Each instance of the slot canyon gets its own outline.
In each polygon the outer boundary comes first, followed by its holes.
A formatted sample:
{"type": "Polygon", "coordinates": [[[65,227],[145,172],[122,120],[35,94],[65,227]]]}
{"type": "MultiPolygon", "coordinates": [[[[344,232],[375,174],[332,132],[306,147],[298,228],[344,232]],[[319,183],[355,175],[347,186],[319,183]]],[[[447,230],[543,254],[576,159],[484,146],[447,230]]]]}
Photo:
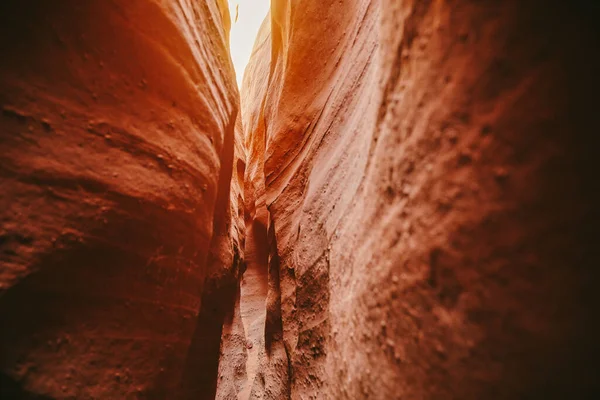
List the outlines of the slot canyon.
{"type": "Polygon", "coordinates": [[[229,46],[233,16],[226,0],[4,0],[0,1],[0,399],[218,399],[223,400],[394,399],[417,400],[600,399],[597,229],[600,68],[600,6],[596,1],[514,0],[272,0],[238,89],[229,46]]]}

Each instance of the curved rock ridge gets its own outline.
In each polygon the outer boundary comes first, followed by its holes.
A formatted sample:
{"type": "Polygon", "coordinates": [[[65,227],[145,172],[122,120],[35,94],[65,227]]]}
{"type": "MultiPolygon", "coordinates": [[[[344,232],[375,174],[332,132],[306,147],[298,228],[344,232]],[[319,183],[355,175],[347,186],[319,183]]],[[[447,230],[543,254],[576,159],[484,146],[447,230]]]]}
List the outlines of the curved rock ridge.
{"type": "Polygon", "coordinates": [[[246,226],[267,224],[267,234],[249,233],[248,239],[266,243],[269,252],[264,352],[258,355],[259,368],[249,398],[334,399],[452,399],[581,398],[598,394],[594,310],[598,259],[593,244],[596,169],[593,106],[599,84],[593,71],[598,68],[596,6],[583,0],[567,4],[537,1],[475,2],[468,1],[344,0],[337,2],[274,0],[245,74],[241,97],[248,161],[246,172],[246,226]]]}
{"type": "Polygon", "coordinates": [[[223,321],[233,315],[244,243],[243,202],[244,146],[234,132],[240,102],[228,50],[229,15],[226,1],[154,0],[75,1],[7,0],[0,5],[0,185],[0,363],[3,398],[75,398],[82,399],[181,398],[214,398],[223,321]]]}

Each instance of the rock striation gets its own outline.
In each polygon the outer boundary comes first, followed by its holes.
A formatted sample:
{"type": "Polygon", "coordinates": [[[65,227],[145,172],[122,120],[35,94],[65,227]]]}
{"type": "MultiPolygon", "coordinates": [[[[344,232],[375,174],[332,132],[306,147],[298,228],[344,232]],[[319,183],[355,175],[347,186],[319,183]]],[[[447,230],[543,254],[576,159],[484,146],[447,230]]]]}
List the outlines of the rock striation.
{"type": "Polygon", "coordinates": [[[135,398],[214,398],[223,321],[233,312],[243,243],[243,221],[240,217],[245,156],[240,145],[234,146],[239,100],[228,49],[229,14],[225,0],[195,2],[184,0],[75,1],[7,0],[0,5],[0,182],[0,361],[2,398],[130,399],[135,398]]]}
{"type": "Polygon", "coordinates": [[[249,154],[246,176],[246,203],[251,220],[268,222],[269,265],[265,337],[267,344],[250,398],[335,399],[444,399],[583,398],[596,390],[597,325],[593,321],[597,257],[590,242],[596,189],[590,171],[598,168],[590,152],[598,141],[589,131],[595,124],[591,107],[598,89],[598,57],[592,53],[598,37],[593,21],[598,9],[592,3],[431,1],[389,0],[345,0],[334,2],[274,0],[246,73],[241,94],[243,119],[249,154]],[[285,352],[269,353],[269,347],[283,342],[285,352]]]}

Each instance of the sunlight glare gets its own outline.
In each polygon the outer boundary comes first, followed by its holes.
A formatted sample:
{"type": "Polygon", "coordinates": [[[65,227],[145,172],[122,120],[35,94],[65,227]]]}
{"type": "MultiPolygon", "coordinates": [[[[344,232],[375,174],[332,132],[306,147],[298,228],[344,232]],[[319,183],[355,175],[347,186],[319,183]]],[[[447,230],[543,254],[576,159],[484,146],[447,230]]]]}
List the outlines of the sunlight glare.
{"type": "Polygon", "coordinates": [[[251,55],[253,46],[259,29],[270,8],[270,0],[228,0],[230,9],[231,21],[230,47],[231,55],[236,73],[238,86],[241,86],[244,70],[248,62],[251,55]]]}

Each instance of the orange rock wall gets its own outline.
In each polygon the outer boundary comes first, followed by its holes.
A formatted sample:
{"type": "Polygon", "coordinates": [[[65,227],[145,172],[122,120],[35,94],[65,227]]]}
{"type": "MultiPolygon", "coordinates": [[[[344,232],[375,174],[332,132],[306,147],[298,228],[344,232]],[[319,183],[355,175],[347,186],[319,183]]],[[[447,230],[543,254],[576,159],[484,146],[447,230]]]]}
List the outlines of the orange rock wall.
{"type": "Polygon", "coordinates": [[[269,236],[269,287],[265,341],[273,344],[284,343],[287,368],[276,365],[267,353],[253,390],[266,398],[319,399],[448,399],[581,398],[594,392],[597,324],[593,323],[597,258],[592,243],[597,164],[591,155],[597,144],[593,106],[598,87],[595,18],[597,6],[583,1],[566,4],[536,1],[475,2],[470,1],[344,0],[338,2],[276,0],[271,4],[270,37],[263,31],[245,76],[241,97],[249,155],[246,188],[250,216],[256,218],[264,184],[269,236]]]}
{"type": "Polygon", "coordinates": [[[101,399],[158,398],[214,398],[223,318],[233,312],[239,264],[243,252],[242,187],[245,153],[233,135],[238,108],[238,93],[228,51],[229,16],[226,1],[153,0],[75,1],[7,0],[0,5],[0,261],[0,368],[2,375],[2,398],[29,398],[27,393],[55,398],[101,399]]]}
{"type": "Polygon", "coordinates": [[[271,13],[265,19],[258,33],[252,56],[245,72],[242,89],[241,114],[248,154],[245,184],[246,226],[247,235],[245,252],[247,269],[242,285],[242,293],[247,292],[248,309],[253,309],[261,312],[248,313],[249,324],[263,324],[262,329],[247,332],[247,339],[252,345],[247,363],[248,380],[244,389],[239,395],[240,400],[259,398],[276,399],[289,397],[289,378],[288,355],[283,342],[279,285],[279,269],[276,263],[276,247],[272,230],[270,231],[270,217],[266,202],[265,169],[264,170],[267,135],[267,111],[265,102],[270,80],[272,46],[271,27],[271,13]]]}

